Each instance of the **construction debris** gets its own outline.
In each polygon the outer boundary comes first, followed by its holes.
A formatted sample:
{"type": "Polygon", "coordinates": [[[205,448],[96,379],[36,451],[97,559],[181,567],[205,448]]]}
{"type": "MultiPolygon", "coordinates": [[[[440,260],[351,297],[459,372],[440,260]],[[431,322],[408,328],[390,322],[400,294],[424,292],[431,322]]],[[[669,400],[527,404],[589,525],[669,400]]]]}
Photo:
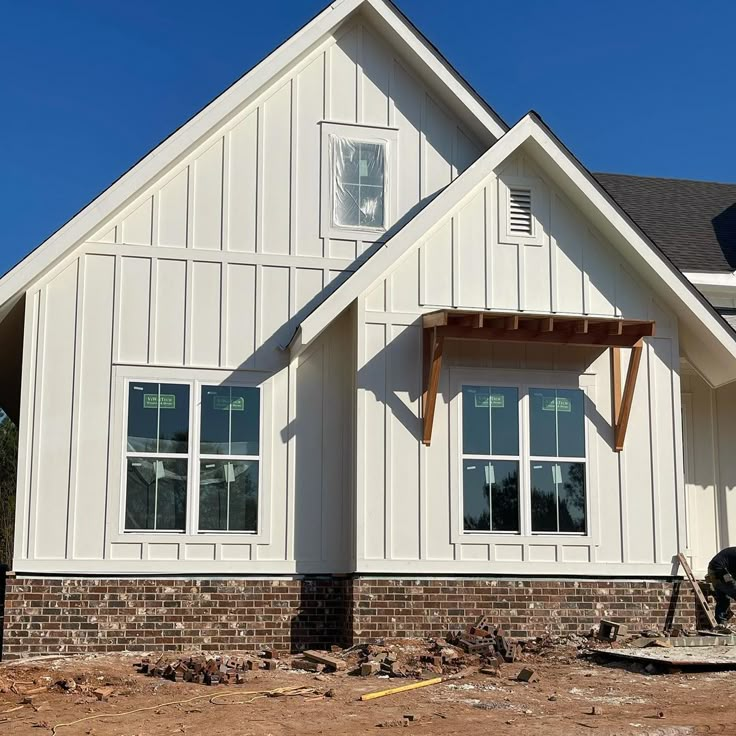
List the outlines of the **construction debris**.
{"type": "Polygon", "coordinates": [[[278,661],[269,657],[259,661],[251,658],[235,657],[208,657],[201,655],[184,658],[176,658],[168,659],[166,655],[162,655],[153,663],[149,657],[143,658],[136,666],[141,674],[167,679],[176,682],[189,682],[197,684],[213,685],[224,684],[240,684],[245,681],[245,672],[263,667],[269,670],[277,669],[278,661]]]}
{"type": "Polygon", "coordinates": [[[484,615],[473,625],[466,627],[465,632],[459,632],[450,637],[451,642],[470,654],[476,654],[487,659],[494,659],[510,663],[515,661],[520,657],[521,648],[518,642],[514,642],[506,636],[501,627],[495,627],[484,615]]]}
{"type": "Polygon", "coordinates": [[[328,655],[324,653],[313,650],[307,650],[303,652],[303,656],[307,659],[320,664],[324,665],[327,671],[337,671],[346,669],[347,665],[345,661],[336,657],[328,655]]]}
{"type": "Polygon", "coordinates": [[[539,676],[532,670],[528,668],[523,668],[518,674],[516,679],[520,682],[531,683],[539,681],[539,676]]]}
{"type": "Polygon", "coordinates": [[[624,624],[603,619],[599,622],[598,639],[605,641],[615,641],[620,636],[625,636],[628,632],[628,627],[624,624]]]}

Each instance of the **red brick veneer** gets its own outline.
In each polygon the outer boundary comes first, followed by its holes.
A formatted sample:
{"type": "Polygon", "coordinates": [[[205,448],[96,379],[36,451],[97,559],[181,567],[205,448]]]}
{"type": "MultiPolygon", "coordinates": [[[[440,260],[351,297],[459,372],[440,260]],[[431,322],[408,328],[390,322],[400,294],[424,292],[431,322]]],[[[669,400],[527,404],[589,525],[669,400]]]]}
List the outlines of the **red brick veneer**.
{"type": "MultiPolygon", "coordinates": [[[[586,632],[602,617],[625,621],[637,628],[662,628],[667,620],[675,584],[669,581],[583,580],[526,580],[451,578],[344,578],[316,577],[301,579],[167,579],[15,578],[7,578],[4,618],[3,658],[9,659],[40,654],[160,649],[245,651],[267,644],[281,650],[344,644],[387,636],[443,636],[486,614],[513,636],[586,632]]],[[[691,625],[695,622],[695,601],[691,591],[682,585],[674,621],[691,625]]]]}
{"type": "Polygon", "coordinates": [[[522,637],[548,634],[585,633],[602,617],[624,621],[635,628],[662,628],[667,620],[675,587],[679,590],[674,608],[674,623],[695,625],[696,607],[694,593],[684,585],[668,581],[539,579],[527,580],[489,579],[407,579],[363,578],[354,580],[352,630],[357,640],[380,636],[444,636],[449,631],[460,629],[482,615],[503,626],[508,635],[522,637]]]}

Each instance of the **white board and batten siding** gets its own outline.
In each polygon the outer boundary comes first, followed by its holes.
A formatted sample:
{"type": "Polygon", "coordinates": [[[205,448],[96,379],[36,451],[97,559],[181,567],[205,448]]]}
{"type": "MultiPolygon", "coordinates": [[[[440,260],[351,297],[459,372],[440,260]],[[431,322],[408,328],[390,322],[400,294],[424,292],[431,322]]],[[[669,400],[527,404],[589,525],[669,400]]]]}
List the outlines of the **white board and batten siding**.
{"type": "MultiPolygon", "coordinates": [[[[671,572],[672,558],[684,544],[684,495],[677,323],[673,315],[656,302],[612,246],[603,241],[562,193],[543,177],[529,155],[516,154],[441,222],[358,301],[358,460],[357,489],[358,571],[369,572],[627,575],[665,575],[671,572]],[[465,375],[493,382],[494,374],[555,383],[555,376],[577,376],[588,388],[588,532],[582,536],[463,533],[460,520],[457,393],[465,375]],[[446,344],[431,445],[423,446],[420,414],[422,362],[420,314],[440,307],[656,320],[656,338],[646,340],[624,451],[613,452],[610,358],[607,350],[575,347],[450,341],[446,344]],[[536,244],[518,244],[500,236],[499,192],[505,181],[533,183],[538,231],[536,244]]],[[[630,351],[622,350],[624,378],[630,351]]]]}
{"type": "Polygon", "coordinates": [[[736,460],[731,439],[736,431],[736,385],[732,384],[716,389],[712,387],[687,363],[682,376],[683,425],[685,437],[685,470],[688,546],[691,551],[694,571],[704,574],[710,560],[720,548],[736,545],[736,460]]]}
{"type": "Polygon", "coordinates": [[[449,183],[493,141],[476,141],[446,106],[359,15],[300,59],[285,75],[269,84],[142,191],[28,290],[25,331],[22,423],[15,566],[21,572],[338,572],[347,570],[356,548],[351,539],[354,353],[354,317],[347,313],[294,365],[282,349],[305,311],[357,267],[356,260],[372,247],[370,236],[365,241],[324,239],[320,230],[321,194],[320,122],[343,123],[349,137],[352,124],[395,129],[399,161],[394,222],[449,183]],[[265,438],[263,462],[268,462],[267,518],[258,535],[124,535],[120,530],[123,375],[167,379],[241,380],[263,385],[271,436],[265,438]]]}

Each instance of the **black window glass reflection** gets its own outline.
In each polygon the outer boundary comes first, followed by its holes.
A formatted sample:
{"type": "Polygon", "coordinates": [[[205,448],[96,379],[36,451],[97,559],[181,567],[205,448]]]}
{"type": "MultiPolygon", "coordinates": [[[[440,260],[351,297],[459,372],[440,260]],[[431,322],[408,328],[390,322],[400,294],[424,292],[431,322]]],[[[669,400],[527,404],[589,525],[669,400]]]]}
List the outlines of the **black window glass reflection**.
{"type": "Polygon", "coordinates": [[[557,457],[585,457],[584,417],[584,393],[578,389],[547,389],[533,388],[529,390],[530,402],[530,451],[532,456],[557,457]]]}
{"type": "Polygon", "coordinates": [[[219,386],[203,386],[201,396],[201,426],[200,453],[207,455],[226,455],[255,456],[259,455],[260,398],[260,389],[253,387],[219,386]]]}
{"type": "Polygon", "coordinates": [[[157,459],[129,457],[127,461],[125,528],[131,530],[184,531],[186,522],[187,471],[187,459],[157,459]]]}
{"type": "Polygon", "coordinates": [[[505,460],[477,460],[465,459],[463,463],[463,496],[464,530],[469,531],[498,531],[519,532],[519,507],[518,462],[505,460]]]}
{"type": "Polygon", "coordinates": [[[199,529],[207,531],[230,531],[253,532],[257,531],[258,505],[258,473],[259,463],[255,461],[202,461],[200,465],[200,492],[199,529]]]}
{"type": "Polygon", "coordinates": [[[585,463],[563,462],[531,461],[531,482],[532,532],[553,532],[586,533],[586,506],[585,463]]]}
{"type": "Polygon", "coordinates": [[[519,432],[518,415],[518,389],[511,387],[463,386],[462,392],[463,440],[463,455],[502,455],[513,456],[518,455],[519,432]]]}
{"type": "Polygon", "coordinates": [[[167,384],[136,382],[131,382],[129,386],[128,399],[128,423],[127,444],[129,452],[137,452],[171,454],[184,454],[188,452],[189,429],[189,386],[180,384],[167,384]]]}

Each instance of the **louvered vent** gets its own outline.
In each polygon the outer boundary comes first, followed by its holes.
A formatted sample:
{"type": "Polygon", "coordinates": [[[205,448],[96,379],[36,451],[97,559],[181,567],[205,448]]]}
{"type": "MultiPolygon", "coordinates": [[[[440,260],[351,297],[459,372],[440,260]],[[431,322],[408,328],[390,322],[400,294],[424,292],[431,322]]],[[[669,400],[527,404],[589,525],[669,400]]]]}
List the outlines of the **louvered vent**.
{"type": "Polygon", "coordinates": [[[531,199],[531,190],[520,188],[510,188],[509,193],[509,231],[512,233],[532,236],[533,233],[532,226],[531,199]]]}

